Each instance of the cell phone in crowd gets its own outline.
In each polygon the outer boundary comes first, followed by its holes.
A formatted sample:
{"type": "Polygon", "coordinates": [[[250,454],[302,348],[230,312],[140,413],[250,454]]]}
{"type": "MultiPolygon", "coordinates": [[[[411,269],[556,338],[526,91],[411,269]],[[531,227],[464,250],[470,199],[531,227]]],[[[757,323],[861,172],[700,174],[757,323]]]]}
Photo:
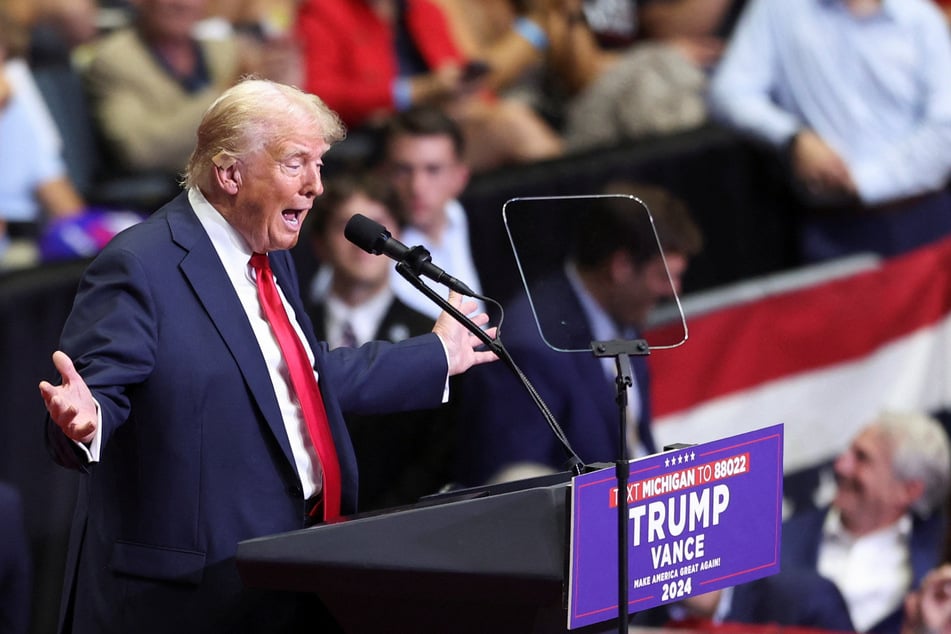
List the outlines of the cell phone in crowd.
{"type": "Polygon", "coordinates": [[[489,72],[490,66],[485,62],[481,60],[470,60],[463,68],[461,77],[462,81],[472,81],[481,78],[489,72]]]}

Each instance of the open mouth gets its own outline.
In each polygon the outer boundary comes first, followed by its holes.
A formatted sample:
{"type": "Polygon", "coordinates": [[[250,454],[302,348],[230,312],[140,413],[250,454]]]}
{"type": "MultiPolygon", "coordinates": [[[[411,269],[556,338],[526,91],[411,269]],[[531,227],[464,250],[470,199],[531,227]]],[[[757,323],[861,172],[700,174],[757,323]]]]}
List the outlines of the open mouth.
{"type": "Polygon", "coordinates": [[[282,216],[286,224],[290,227],[297,229],[300,227],[301,219],[304,212],[301,210],[287,209],[282,212],[282,216]]]}

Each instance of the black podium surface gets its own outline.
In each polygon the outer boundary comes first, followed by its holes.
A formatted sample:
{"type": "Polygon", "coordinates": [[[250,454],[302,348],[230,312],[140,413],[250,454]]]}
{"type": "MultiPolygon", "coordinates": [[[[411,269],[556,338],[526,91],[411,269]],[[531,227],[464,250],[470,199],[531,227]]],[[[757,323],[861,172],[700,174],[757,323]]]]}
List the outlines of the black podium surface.
{"type": "Polygon", "coordinates": [[[237,554],[238,569],[249,587],[316,593],[348,632],[566,632],[565,591],[570,475],[559,475],[489,488],[474,489],[424,500],[419,504],[381,513],[354,516],[335,523],[241,542],[237,554]]]}

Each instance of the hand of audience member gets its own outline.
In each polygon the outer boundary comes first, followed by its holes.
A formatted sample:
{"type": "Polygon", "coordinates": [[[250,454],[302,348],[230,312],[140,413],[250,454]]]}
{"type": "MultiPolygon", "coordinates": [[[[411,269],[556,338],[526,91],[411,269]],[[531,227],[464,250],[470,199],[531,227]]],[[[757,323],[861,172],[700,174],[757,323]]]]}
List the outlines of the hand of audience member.
{"type": "MultiPolygon", "coordinates": [[[[483,344],[479,338],[467,329],[447,312],[442,312],[437,319],[432,331],[440,338],[447,352],[449,371],[449,377],[466,371],[472,366],[494,361],[499,359],[493,351],[477,350],[483,344]]],[[[463,301],[463,295],[450,290],[449,303],[460,310],[463,314],[468,315],[476,309],[477,304],[471,300],[463,301]]],[[[485,312],[469,317],[477,326],[481,327],[488,323],[489,317],[485,312]]],[[[494,339],[496,333],[496,328],[492,327],[485,332],[494,339]]]]}
{"type": "Polygon", "coordinates": [[[454,64],[447,64],[427,74],[416,76],[411,79],[412,100],[414,104],[423,103],[441,105],[457,97],[462,87],[462,68],[454,64]]]}
{"type": "Polygon", "coordinates": [[[303,85],[303,67],[300,49],[296,40],[288,34],[271,36],[259,43],[261,48],[258,60],[260,67],[259,73],[264,77],[272,80],[290,85],[303,85]]]}
{"type": "Polygon", "coordinates": [[[712,36],[683,36],[672,38],[666,41],[688,59],[691,63],[700,68],[710,68],[718,61],[724,50],[724,44],[722,39],[712,36]]]}
{"type": "Polygon", "coordinates": [[[905,619],[902,629],[902,634],[951,634],[951,564],[945,564],[940,567],[929,572],[925,577],[919,589],[909,594],[905,603],[905,619]]]}
{"type": "Polygon", "coordinates": [[[55,386],[44,380],[39,385],[39,389],[51,418],[56,425],[60,427],[65,435],[74,441],[88,443],[94,438],[98,425],[98,410],[92,395],[85,382],[76,370],[70,357],[60,351],[55,351],[52,358],[54,365],[62,377],[61,385],[55,386]]]}
{"type": "Polygon", "coordinates": [[[805,129],[797,134],[792,143],[791,152],[792,165],[795,175],[811,194],[818,196],[857,196],[857,190],[847,166],[838,153],[813,131],[805,129]]]}

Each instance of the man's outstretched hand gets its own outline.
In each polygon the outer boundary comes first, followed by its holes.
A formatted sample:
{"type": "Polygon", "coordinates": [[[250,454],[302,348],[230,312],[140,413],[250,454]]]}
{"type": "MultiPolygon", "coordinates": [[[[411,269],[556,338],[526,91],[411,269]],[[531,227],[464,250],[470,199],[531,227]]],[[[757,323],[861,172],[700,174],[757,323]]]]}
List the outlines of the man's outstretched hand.
{"type": "Polygon", "coordinates": [[[98,410],[92,395],[85,382],[76,370],[70,357],[61,351],[55,351],[52,357],[54,365],[62,377],[61,385],[55,386],[46,381],[40,381],[39,389],[51,418],[62,430],[66,436],[77,442],[88,443],[95,437],[98,424],[98,410]]]}

